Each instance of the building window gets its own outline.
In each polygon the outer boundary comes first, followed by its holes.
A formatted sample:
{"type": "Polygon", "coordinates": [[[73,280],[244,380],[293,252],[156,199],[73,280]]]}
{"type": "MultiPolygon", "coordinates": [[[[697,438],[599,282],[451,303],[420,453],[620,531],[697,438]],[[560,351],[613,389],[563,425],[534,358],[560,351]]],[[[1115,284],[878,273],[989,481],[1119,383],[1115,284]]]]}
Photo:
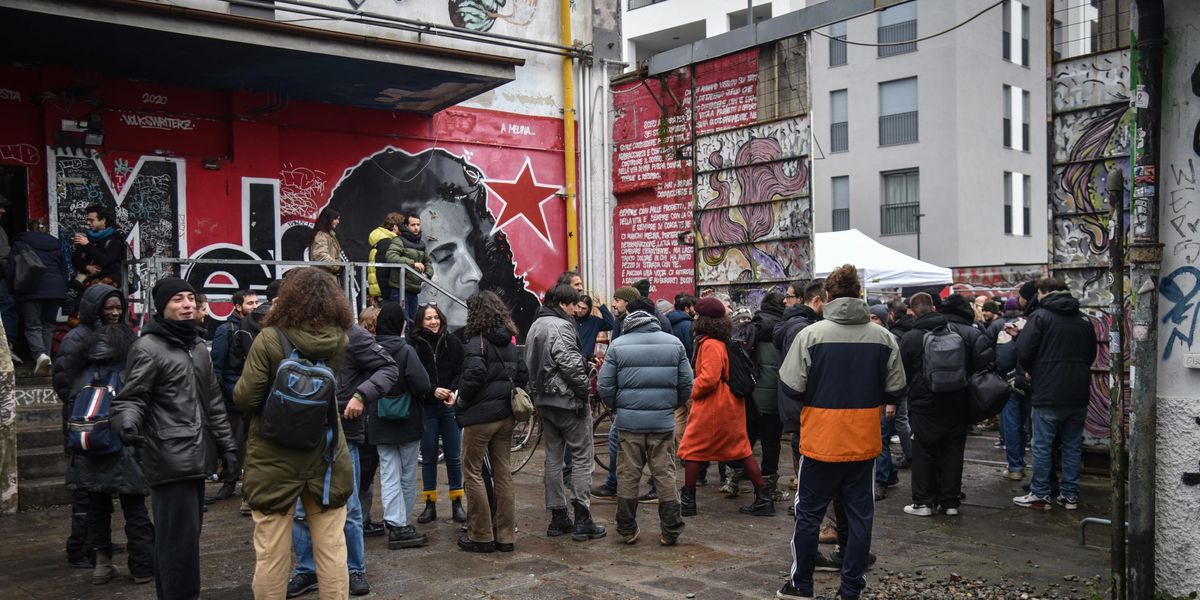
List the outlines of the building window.
{"type": "Polygon", "coordinates": [[[1003,142],[1005,147],[1028,152],[1030,148],[1030,92],[1014,86],[1003,85],[1003,104],[1004,108],[1003,129],[1003,142]]]}
{"type": "Polygon", "coordinates": [[[1134,0],[1053,0],[1053,22],[1054,30],[1052,36],[1055,60],[1064,59],[1127,47],[1130,39],[1131,5],[1134,0]]]}
{"type": "Polygon", "coordinates": [[[1020,40],[1021,38],[1021,65],[1026,66],[1030,66],[1030,43],[1029,39],[1030,25],[1030,7],[1021,5],[1020,17],[1021,31],[1020,40]]]}
{"type": "Polygon", "coordinates": [[[850,229],[849,176],[840,176],[831,178],[832,222],[832,231],[844,231],[850,229]]]}
{"type": "Polygon", "coordinates": [[[883,181],[883,196],[881,210],[881,235],[913,234],[919,231],[920,208],[919,193],[919,169],[882,173],[883,181]]]}
{"type": "Polygon", "coordinates": [[[1002,41],[1003,59],[1024,66],[1029,66],[1029,47],[1030,9],[1017,0],[1007,0],[1003,5],[1002,28],[1003,26],[1002,41]]]}
{"type": "Polygon", "coordinates": [[[879,13],[877,40],[880,45],[878,49],[878,57],[882,58],[916,51],[917,46],[916,42],[906,43],[917,38],[917,2],[910,2],[887,8],[879,13]]]}
{"type": "Polygon", "coordinates": [[[847,45],[845,41],[847,38],[847,26],[845,22],[840,22],[830,25],[829,54],[829,67],[847,65],[847,45]]]}
{"type": "Polygon", "coordinates": [[[883,146],[918,142],[918,111],[917,78],[913,77],[905,79],[879,83],[879,104],[880,108],[879,125],[879,145],[883,146]]]}
{"type": "Polygon", "coordinates": [[[1005,234],[1017,236],[1031,236],[1031,216],[1030,212],[1032,191],[1031,176],[1013,172],[1004,172],[1004,230],[1005,234]]]}
{"type": "Polygon", "coordinates": [[[847,90],[843,89],[830,92],[831,110],[831,152],[848,152],[848,115],[847,90]]]}

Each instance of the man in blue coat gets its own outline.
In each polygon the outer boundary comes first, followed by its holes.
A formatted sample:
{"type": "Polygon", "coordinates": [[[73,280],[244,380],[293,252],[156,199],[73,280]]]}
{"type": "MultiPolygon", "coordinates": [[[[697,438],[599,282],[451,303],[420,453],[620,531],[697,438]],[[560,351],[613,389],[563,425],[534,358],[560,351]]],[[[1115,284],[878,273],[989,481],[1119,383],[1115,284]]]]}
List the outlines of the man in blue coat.
{"type": "Polygon", "coordinates": [[[639,298],[629,303],[622,336],[611,344],[598,377],[598,391],[605,404],[616,409],[619,448],[617,468],[617,528],[625,543],[632,544],[638,539],[639,529],[635,519],[641,475],[647,465],[659,494],[660,544],[674,545],[684,527],[674,472],[675,440],[674,442],[675,409],[686,404],[691,393],[693,374],[684,345],[670,333],[662,331],[649,299],[639,298]]]}

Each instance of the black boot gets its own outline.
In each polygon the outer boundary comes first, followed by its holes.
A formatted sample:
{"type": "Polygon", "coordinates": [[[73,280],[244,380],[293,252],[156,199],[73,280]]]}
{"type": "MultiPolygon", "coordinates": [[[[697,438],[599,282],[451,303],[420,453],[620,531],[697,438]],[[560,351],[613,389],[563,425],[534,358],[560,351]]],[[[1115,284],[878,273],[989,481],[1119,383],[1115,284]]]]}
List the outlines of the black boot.
{"type": "Polygon", "coordinates": [[[696,492],[695,488],[686,488],[686,487],[681,490],[681,516],[695,516],[697,513],[696,496],[696,492]]]}
{"type": "Polygon", "coordinates": [[[436,502],[432,500],[426,500],[424,511],[419,516],[417,520],[418,523],[423,524],[429,523],[437,520],[436,502]]]}
{"type": "Polygon", "coordinates": [[[546,534],[551,537],[556,537],[573,532],[573,525],[568,515],[567,509],[564,508],[560,509],[551,509],[552,517],[546,534]]]}
{"type": "Polygon", "coordinates": [[[394,549],[415,548],[423,546],[427,544],[427,536],[423,533],[418,533],[411,525],[396,527],[388,525],[388,549],[394,549]]]}
{"type": "Polygon", "coordinates": [[[579,502],[574,502],[575,519],[573,527],[572,538],[575,541],[586,541],[590,539],[596,539],[605,537],[606,531],[604,527],[595,524],[591,517],[589,509],[579,502]]]}
{"type": "Polygon", "coordinates": [[[467,523],[467,514],[462,505],[462,499],[456,499],[452,501],[452,517],[454,522],[461,523],[467,523]]]}
{"type": "Polygon", "coordinates": [[[751,505],[739,508],[739,513],[757,516],[771,516],[775,514],[775,509],[774,502],[771,498],[769,492],[764,488],[757,488],[755,491],[755,497],[754,501],[751,505]]]}
{"type": "Polygon", "coordinates": [[[225,481],[215,495],[204,498],[204,504],[212,504],[218,501],[228,499],[234,495],[236,488],[236,479],[225,481]]]}

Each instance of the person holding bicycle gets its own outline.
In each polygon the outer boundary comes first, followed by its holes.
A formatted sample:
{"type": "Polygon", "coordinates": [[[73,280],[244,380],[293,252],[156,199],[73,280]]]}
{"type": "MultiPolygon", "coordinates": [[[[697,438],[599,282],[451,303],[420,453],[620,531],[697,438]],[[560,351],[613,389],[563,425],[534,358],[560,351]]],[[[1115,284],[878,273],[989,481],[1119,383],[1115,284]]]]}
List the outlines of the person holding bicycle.
{"type": "Polygon", "coordinates": [[[467,533],[459,538],[458,545],[464,551],[489,553],[494,551],[509,552],[514,551],[515,531],[515,501],[510,468],[510,444],[515,423],[511,407],[511,394],[514,387],[525,387],[527,380],[526,365],[513,341],[518,332],[506,305],[494,292],[480,291],[467,300],[468,315],[464,335],[467,339],[457,394],[446,403],[457,408],[458,422],[463,428],[462,441],[464,486],[467,502],[467,533]],[[485,484],[485,460],[490,465],[496,513],[493,517],[485,484]]]}

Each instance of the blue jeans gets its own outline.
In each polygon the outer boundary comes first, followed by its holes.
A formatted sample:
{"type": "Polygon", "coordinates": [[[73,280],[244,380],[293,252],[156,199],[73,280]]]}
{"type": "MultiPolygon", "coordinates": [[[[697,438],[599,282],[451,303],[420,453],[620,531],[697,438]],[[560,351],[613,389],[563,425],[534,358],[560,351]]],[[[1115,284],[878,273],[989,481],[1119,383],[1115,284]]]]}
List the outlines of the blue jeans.
{"type": "Polygon", "coordinates": [[[1025,448],[1026,444],[1024,424],[1023,397],[1013,392],[1002,410],[1001,417],[1002,437],[1006,450],[1007,470],[1010,472],[1023,473],[1026,466],[1025,457],[1025,448]]]}
{"type": "MultiPolygon", "coordinates": [[[[347,517],[344,530],[347,547],[347,566],[350,573],[365,573],[365,553],[362,529],[362,516],[361,505],[357,490],[360,479],[359,448],[358,443],[348,442],[348,448],[352,464],[354,485],[352,493],[347,502],[347,517]]],[[[302,503],[297,499],[292,534],[292,541],[297,560],[294,574],[316,574],[311,537],[302,503]]]]}
{"type": "MultiPolygon", "coordinates": [[[[839,463],[819,461],[802,456],[797,476],[798,488],[794,503],[795,515],[795,528],[791,546],[793,562],[790,574],[791,581],[802,596],[813,596],[813,574],[818,548],[819,530],[829,504],[840,495],[845,512],[846,542],[842,549],[844,557],[839,591],[844,598],[858,598],[866,583],[864,575],[867,568],[871,542],[874,510],[872,480],[873,460],[839,463]]],[[[839,514],[839,530],[843,524],[843,517],[839,514]]]]}
{"type": "Polygon", "coordinates": [[[1078,498],[1078,484],[1080,472],[1084,423],[1087,413],[1087,405],[1076,407],[1042,407],[1034,406],[1032,410],[1032,422],[1033,432],[1032,449],[1034,469],[1031,484],[1031,493],[1040,496],[1049,496],[1051,491],[1050,480],[1053,467],[1053,444],[1056,436],[1061,444],[1061,460],[1062,476],[1060,484],[1061,495],[1070,498],[1078,498]]]}
{"type": "Polygon", "coordinates": [[[876,458],[874,462],[874,481],[881,486],[886,486],[893,475],[893,471],[892,456],[890,446],[890,440],[893,434],[894,426],[895,421],[887,419],[885,414],[881,419],[881,427],[882,449],[881,453],[876,458]]]}
{"type": "Polygon", "coordinates": [[[380,461],[380,472],[381,492],[384,508],[384,519],[387,525],[395,527],[410,525],[409,521],[416,496],[416,478],[420,440],[404,444],[380,444],[376,446],[380,461]]]}
{"type": "Polygon", "coordinates": [[[444,454],[448,481],[448,489],[453,490],[463,490],[461,447],[462,431],[455,422],[455,411],[438,401],[437,406],[429,405],[423,406],[423,432],[421,444],[423,491],[435,491],[437,486],[438,442],[440,437],[444,454]]]}
{"type": "Polygon", "coordinates": [[[617,472],[618,442],[618,430],[616,424],[615,413],[613,419],[608,436],[609,462],[608,474],[604,486],[609,489],[616,490],[617,486],[617,472]]]}

